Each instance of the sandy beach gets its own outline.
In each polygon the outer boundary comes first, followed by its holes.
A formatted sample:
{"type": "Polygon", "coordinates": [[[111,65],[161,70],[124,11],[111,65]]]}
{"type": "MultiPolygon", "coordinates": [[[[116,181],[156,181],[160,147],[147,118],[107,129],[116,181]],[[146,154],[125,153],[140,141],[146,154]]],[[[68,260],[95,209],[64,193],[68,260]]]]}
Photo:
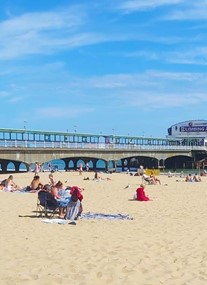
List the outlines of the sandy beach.
{"type": "MultiPolygon", "coordinates": [[[[43,219],[36,216],[37,194],[0,192],[1,198],[1,217],[0,224],[1,234],[0,238],[1,249],[0,268],[1,284],[8,285],[54,285],[58,284],[87,285],[91,284],[102,285],[110,284],[117,285],[207,285],[207,228],[206,224],[207,216],[207,177],[202,177],[202,181],[198,183],[182,182],[182,178],[159,175],[162,185],[147,185],[145,192],[154,201],[144,202],[132,201],[133,194],[141,182],[141,177],[131,176],[127,174],[101,174],[105,180],[99,182],[93,181],[94,173],[85,173],[81,176],[76,172],[59,172],[53,174],[56,180],[67,181],[66,185],[77,185],[85,188],[83,206],[84,212],[93,212],[109,214],[128,214],[134,220],[88,220],[82,219],[78,221],[76,226],[65,224],[51,224],[42,222],[43,219]],[[84,176],[89,176],[91,180],[83,180],[84,176]],[[112,180],[106,180],[107,176],[112,180]],[[130,188],[124,188],[129,184],[130,188]]],[[[14,174],[14,180],[18,185],[27,186],[33,177],[33,172],[23,174],[14,174]]],[[[41,179],[43,183],[48,183],[48,173],[40,173],[41,179]]],[[[0,175],[1,180],[8,175],[0,175]]]]}

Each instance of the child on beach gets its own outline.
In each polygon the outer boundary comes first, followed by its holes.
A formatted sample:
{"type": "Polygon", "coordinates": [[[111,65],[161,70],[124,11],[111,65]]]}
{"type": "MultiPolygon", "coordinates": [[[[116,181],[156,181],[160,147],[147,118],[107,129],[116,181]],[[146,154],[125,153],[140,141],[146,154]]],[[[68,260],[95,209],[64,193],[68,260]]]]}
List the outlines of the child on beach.
{"type": "Polygon", "coordinates": [[[135,194],[134,195],[134,199],[140,201],[149,201],[152,199],[149,199],[148,195],[147,197],[144,190],[145,186],[144,184],[141,184],[140,187],[138,187],[135,194]]]}

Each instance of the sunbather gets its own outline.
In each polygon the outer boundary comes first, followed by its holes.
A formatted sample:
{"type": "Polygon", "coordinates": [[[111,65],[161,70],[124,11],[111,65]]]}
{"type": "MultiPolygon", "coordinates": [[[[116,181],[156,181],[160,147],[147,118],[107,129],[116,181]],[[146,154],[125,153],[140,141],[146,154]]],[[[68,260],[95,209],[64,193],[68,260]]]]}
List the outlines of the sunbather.
{"type": "Polygon", "coordinates": [[[153,177],[147,176],[145,173],[144,175],[143,173],[142,178],[144,182],[148,182],[150,184],[156,184],[155,178],[153,177]]]}
{"type": "Polygon", "coordinates": [[[42,182],[40,181],[40,177],[39,175],[35,175],[29,186],[26,187],[25,191],[30,192],[36,192],[40,191],[43,187],[44,186],[42,182]]]}

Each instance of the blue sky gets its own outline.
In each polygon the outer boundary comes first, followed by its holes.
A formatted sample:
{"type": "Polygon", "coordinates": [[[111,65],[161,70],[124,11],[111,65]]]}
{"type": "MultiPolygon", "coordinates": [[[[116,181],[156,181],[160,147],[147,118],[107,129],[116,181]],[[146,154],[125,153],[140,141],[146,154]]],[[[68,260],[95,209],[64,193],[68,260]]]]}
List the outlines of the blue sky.
{"type": "Polygon", "coordinates": [[[35,1],[21,0],[0,0],[0,89],[1,109],[0,116],[1,128],[9,128],[39,130],[62,131],[97,134],[115,134],[122,135],[163,137],[167,136],[167,128],[179,122],[196,119],[206,119],[207,87],[207,0],[175,0],[60,0],[39,0],[35,1]]]}

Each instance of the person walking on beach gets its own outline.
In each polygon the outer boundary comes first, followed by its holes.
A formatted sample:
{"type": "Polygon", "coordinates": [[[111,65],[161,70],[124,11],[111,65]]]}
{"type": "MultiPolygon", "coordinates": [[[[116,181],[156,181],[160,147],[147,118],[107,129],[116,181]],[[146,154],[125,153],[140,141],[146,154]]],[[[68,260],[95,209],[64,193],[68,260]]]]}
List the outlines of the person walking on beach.
{"type": "Polygon", "coordinates": [[[79,175],[82,175],[83,170],[83,166],[82,163],[80,163],[79,168],[79,175]]]}
{"type": "Polygon", "coordinates": [[[86,170],[88,173],[89,169],[89,163],[87,161],[86,166],[86,170]]]}
{"type": "Polygon", "coordinates": [[[48,171],[51,172],[51,162],[48,162],[47,168],[48,166],[48,171]]]}
{"type": "Polygon", "coordinates": [[[35,164],[34,173],[35,171],[35,176],[39,174],[40,170],[40,165],[37,161],[35,164]]]}

